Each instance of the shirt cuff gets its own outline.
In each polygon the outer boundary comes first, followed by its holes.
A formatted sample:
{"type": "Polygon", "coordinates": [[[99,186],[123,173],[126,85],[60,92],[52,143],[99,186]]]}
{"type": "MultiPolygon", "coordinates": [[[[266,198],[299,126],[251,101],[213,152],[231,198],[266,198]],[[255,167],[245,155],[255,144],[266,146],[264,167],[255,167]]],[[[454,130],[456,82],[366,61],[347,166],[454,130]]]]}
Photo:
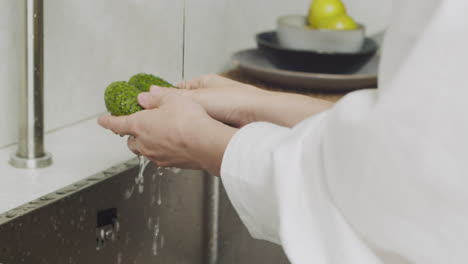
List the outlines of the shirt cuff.
{"type": "Polygon", "coordinates": [[[278,126],[270,123],[258,122],[247,125],[239,130],[230,141],[224,155],[221,170],[221,177],[228,196],[243,222],[246,226],[250,233],[254,238],[267,240],[279,244],[280,242],[278,231],[279,225],[278,204],[274,179],[271,165],[273,157],[273,149],[288,136],[292,129],[278,126]]]}

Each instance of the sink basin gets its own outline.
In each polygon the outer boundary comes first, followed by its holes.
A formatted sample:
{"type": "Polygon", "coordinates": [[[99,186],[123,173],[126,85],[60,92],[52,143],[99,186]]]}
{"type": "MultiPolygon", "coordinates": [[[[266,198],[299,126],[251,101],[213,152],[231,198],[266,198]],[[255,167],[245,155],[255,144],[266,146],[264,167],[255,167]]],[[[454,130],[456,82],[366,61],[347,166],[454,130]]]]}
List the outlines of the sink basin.
{"type": "Polygon", "coordinates": [[[143,172],[143,180],[137,177],[139,170],[139,161],[134,159],[36,200],[25,205],[0,215],[0,263],[123,263],[147,264],[152,263],[228,264],[235,263],[265,263],[278,264],[289,263],[282,250],[278,245],[252,239],[233,208],[219,181],[201,171],[184,170],[180,171],[159,169],[150,163],[143,172]]]}

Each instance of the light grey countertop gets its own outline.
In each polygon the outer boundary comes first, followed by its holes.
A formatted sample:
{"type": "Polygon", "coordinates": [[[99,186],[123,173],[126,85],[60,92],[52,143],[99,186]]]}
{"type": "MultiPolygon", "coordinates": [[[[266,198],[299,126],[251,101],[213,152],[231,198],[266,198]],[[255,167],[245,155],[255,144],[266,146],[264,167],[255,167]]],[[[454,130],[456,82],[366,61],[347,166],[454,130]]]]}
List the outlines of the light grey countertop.
{"type": "Polygon", "coordinates": [[[16,146],[0,149],[0,214],[50,193],[100,172],[106,169],[135,157],[128,149],[126,143],[126,138],[122,138],[99,127],[94,118],[48,134],[45,139],[47,150],[53,154],[54,164],[48,168],[31,170],[14,168],[8,163],[10,154],[16,150],[16,146]]]}

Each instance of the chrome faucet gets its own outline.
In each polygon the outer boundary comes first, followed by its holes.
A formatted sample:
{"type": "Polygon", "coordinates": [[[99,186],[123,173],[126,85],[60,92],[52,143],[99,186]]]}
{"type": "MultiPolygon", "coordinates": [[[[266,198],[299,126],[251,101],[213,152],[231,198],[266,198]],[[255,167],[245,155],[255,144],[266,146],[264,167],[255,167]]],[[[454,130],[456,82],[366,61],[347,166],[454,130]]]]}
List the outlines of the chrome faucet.
{"type": "Polygon", "coordinates": [[[46,167],[52,164],[52,155],[44,151],[44,60],[43,62],[44,52],[43,9],[43,0],[22,0],[25,2],[26,16],[26,39],[25,44],[26,59],[25,84],[20,86],[19,117],[18,146],[17,152],[11,155],[10,164],[15,167],[20,168],[41,168],[46,167]]]}

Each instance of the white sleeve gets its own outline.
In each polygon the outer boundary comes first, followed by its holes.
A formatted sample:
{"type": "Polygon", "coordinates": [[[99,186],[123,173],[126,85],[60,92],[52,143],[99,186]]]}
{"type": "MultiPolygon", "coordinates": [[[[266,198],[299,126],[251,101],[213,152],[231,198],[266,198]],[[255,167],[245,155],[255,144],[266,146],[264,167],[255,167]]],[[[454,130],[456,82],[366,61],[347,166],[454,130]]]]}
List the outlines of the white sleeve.
{"type": "Polygon", "coordinates": [[[222,179],[231,201],[253,237],[282,244],[292,263],[362,263],[381,263],[354,232],[337,210],[329,197],[323,177],[322,145],[321,141],[324,123],[329,113],[323,113],[307,120],[292,129],[281,127],[267,123],[253,123],[241,129],[231,141],[226,151],[222,166],[222,179]]]}
{"type": "Polygon", "coordinates": [[[468,201],[468,139],[468,121],[467,108],[468,88],[466,78],[468,66],[468,34],[461,34],[468,30],[468,21],[465,14],[468,7],[468,2],[456,0],[398,0],[395,5],[399,13],[386,37],[379,77],[379,89],[353,92],[342,99],[333,109],[308,119],[291,129],[264,123],[255,123],[242,128],[231,140],[224,156],[221,173],[222,179],[232,203],[253,236],[282,244],[292,263],[319,263],[323,264],[412,263],[420,264],[468,263],[468,212],[466,208],[468,201]],[[384,256],[400,261],[388,261],[384,256]]]}

